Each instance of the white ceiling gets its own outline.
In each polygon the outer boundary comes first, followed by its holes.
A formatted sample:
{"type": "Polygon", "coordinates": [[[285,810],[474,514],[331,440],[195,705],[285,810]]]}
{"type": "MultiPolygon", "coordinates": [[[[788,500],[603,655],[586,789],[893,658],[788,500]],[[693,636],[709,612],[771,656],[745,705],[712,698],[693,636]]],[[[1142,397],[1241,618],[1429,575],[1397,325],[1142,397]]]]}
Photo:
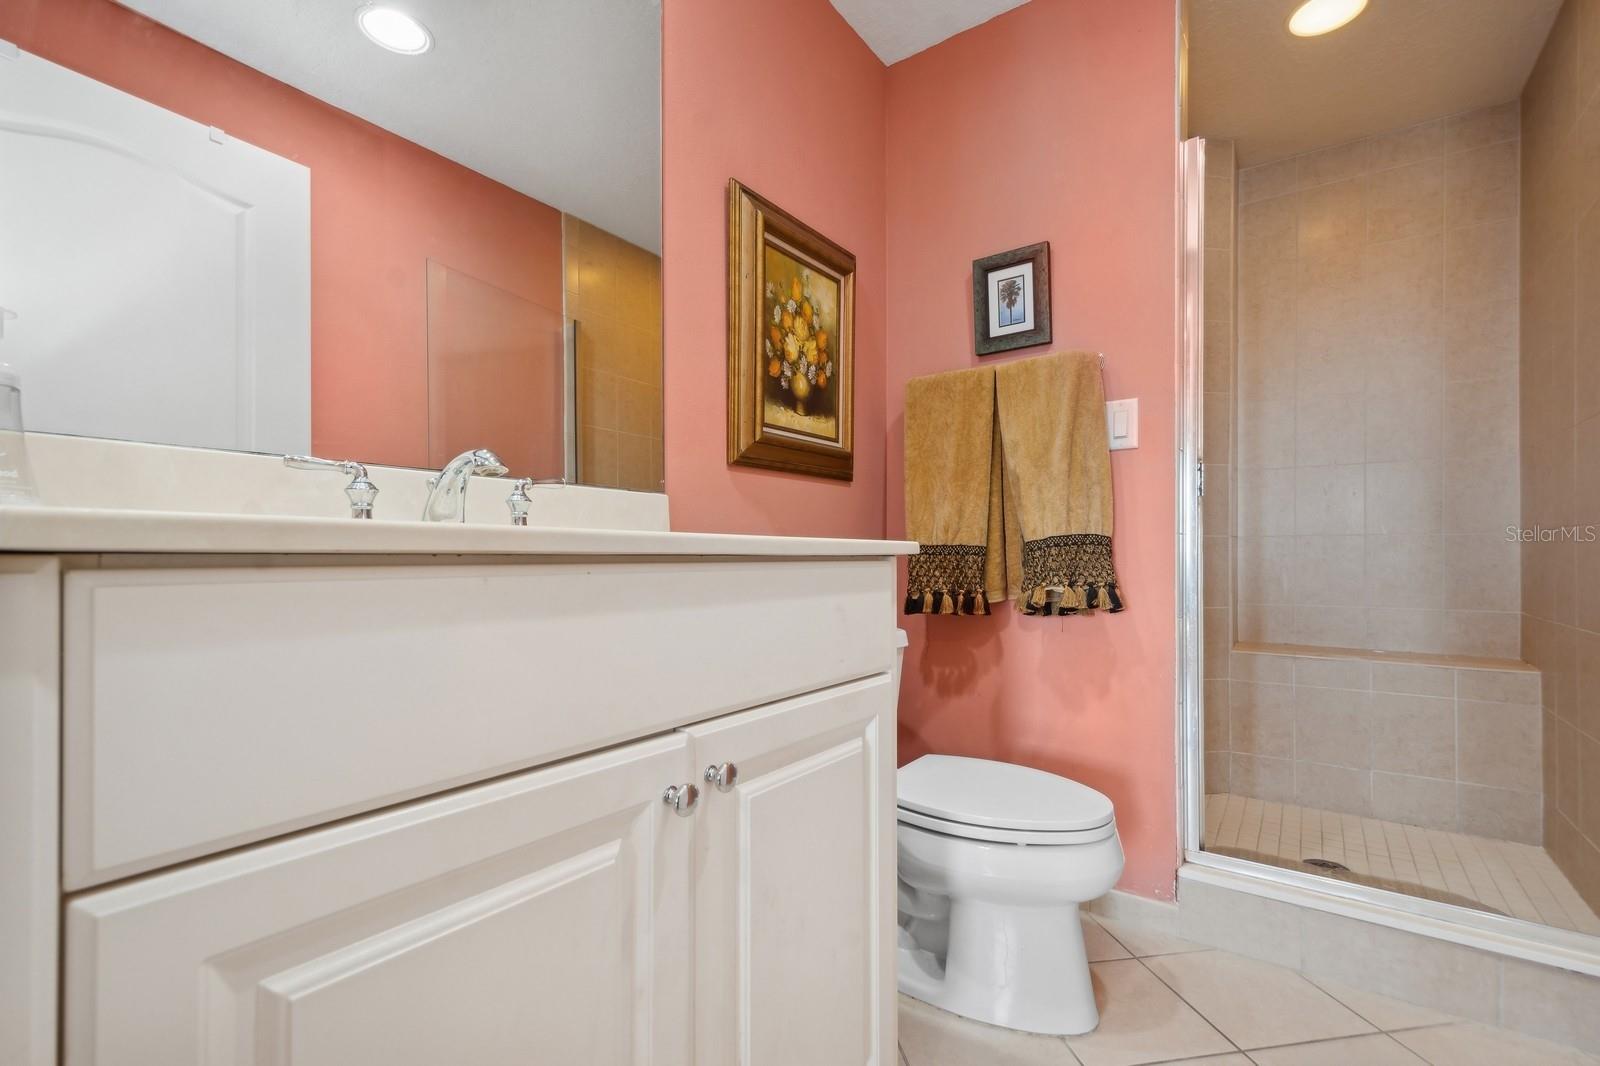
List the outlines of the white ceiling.
{"type": "Polygon", "coordinates": [[[885,64],[892,64],[1023,4],[1027,0],[831,0],[832,4],[885,64]]]}
{"type": "Polygon", "coordinates": [[[1189,0],[1189,129],[1192,134],[1235,141],[1240,165],[1254,165],[1449,114],[1517,99],[1562,0],[1370,0],[1367,10],[1348,26],[1320,38],[1292,37],[1284,24],[1300,0],[1189,0]]]}
{"type": "Polygon", "coordinates": [[[396,0],[394,4],[419,18],[434,33],[435,48],[420,57],[386,53],[362,36],[354,17],[361,0],[119,0],[126,5],[235,59],[550,205],[584,219],[654,252],[660,250],[660,6],[655,0],[396,0]]]}

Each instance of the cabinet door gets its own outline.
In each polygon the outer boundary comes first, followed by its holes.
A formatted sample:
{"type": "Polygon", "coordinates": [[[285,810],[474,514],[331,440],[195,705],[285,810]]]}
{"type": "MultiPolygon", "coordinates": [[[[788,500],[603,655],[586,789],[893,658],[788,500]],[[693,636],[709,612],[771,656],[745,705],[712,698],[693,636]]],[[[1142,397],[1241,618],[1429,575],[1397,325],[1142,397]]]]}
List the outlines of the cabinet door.
{"type": "Polygon", "coordinates": [[[725,792],[705,779],[695,839],[696,1066],[841,1066],[896,1063],[894,980],[894,687],[886,674],[688,728],[698,769],[732,764],[738,776],[725,792]]]}
{"type": "Polygon", "coordinates": [[[691,772],[686,738],[671,735],[509,778],[77,897],[67,908],[65,991],[66,1064],[297,1066],[577,1063],[678,1065],[690,1061],[689,861],[693,823],[663,806],[662,791],[691,772]]]}

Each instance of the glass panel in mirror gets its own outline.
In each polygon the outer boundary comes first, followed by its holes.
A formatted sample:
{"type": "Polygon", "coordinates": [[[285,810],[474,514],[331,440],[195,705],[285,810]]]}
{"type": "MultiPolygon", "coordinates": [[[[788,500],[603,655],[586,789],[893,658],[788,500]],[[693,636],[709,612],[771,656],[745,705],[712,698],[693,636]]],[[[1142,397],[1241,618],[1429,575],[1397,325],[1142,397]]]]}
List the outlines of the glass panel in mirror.
{"type": "Polygon", "coordinates": [[[183,445],[316,455],[433,468],[469,447],[494,448],[515,474],[634,489],[661,490],[659,7],[653,0],[404,0],[393,52],[376,41],[398,20],[348,0],[123,0],[10,0],[0,7],[0,38],[21,51],[0,61],[0,307],[14,313],[0,342],[0,359],[19,368],[29,429],[183,445]]]}

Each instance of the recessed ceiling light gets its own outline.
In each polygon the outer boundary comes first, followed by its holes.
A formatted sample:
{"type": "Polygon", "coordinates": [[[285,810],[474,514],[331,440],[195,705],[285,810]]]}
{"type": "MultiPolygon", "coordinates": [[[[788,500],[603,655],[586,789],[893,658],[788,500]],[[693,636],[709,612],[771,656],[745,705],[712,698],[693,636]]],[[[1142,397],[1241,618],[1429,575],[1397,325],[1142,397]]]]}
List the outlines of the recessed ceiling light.
{"type": "Polygon", "coordinates": [[[433,39],[427,28],[414,17],[393,7],[370,4],[359,9],[356,14],[358,25],[367,38],[385,49],[404,55],[416,55],[424,53],[432,47],[433,39]]]}
{"type": "Polygon", "coordinates": [[[1361,14],[1367,6],[1368,0],[1305,0],[1288,19],[1288,28],[1295,36],[1310,37],[1326,34],[1344,26],[1361,14]]]}

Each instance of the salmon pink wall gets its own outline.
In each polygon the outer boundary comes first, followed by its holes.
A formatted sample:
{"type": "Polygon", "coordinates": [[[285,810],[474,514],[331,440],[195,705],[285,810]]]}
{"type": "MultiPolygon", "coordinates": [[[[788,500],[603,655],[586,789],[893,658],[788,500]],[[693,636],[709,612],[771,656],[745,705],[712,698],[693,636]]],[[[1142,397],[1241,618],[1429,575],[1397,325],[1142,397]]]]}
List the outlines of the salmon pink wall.
{"type": "Polygon", "coordinates": [[[663,5],[663,285],[665,462],[673,525],[682,530],[878,537],[884,533],[885,185],[884,164],[885,68],[826,0],[668,0],[663,5]],[[856,308],[855,477],[849,484],[726,464],[726,342],[727,184],[734,177],[851,251],[857,259],[856,308]]]}
{"type": "Polygon", "coordinates": [[[1113,456],[1117,560],[1129,608],[1121,615],[1027,620],[1008,608],[986,619],[906,619],[911,638],[900,704],[902,761],[931,750],[1006,759],[1064,773],[1104,790],[1115,802],[1128,861],[1121,887],[1148,896],[1171,898],[1176,864],[1174,741],[1174,441],[1176,261],[1175,6],[1172,0],[1036,0],[886,70],[825,0],[669,0],[664,4],[663,119],[666,469],[675,528],[803,535],[902,536],[902,396],[909,377],[973,365],[969,262],[979,256],[1040,240],[1052,242],[1055,347],[1104,350],[1108,395],[1141,399],[1141,448],[1113,456]],[[729,466],[726,461],[726,184],[734,176],[852,250],[858,258],[856,481],[847,485],[729,466]],[[797,57],[817,57],[827,77],[782,74],[797,57]]]}
{"type": "Polygon", "coordinates": [[[900,703],[902,761],[930,751],[1003,759],[1058,772],[1098,788],[1113,799],[1127,860],[1122,889],[1171,899],[1176,861],[1174,741],[1174,443],[1176,260],[1175,6],[1172,0],[1033,0],[1028,4],[889,68],[887,140],[888,534],[903,536],[903,394],[911,377],[974,365],[970,288],[972,259],[1042,240],[1050,241],[1054,345],[1017,354],[1076,348],[1103,351],[1108,397],[1140,399],[1140,448],[1114,453],[1115,557],[1128,608],[1121,614],[1048,619],[1022,618],[1009,604],[989,617],[906,619],[910,637],[900,703]]]}
{"type": "Polygon", "coordinates": [[[312,446],[320,454],[415,467],[427,464],[427,389],[426,262],[430,258],[556,311],[562,309],[561,218],[556,210],[215,52],[109,0],[3,0],[0,4],[0,37],[40,56],[307,166],[311,170],[312,446]]]}

